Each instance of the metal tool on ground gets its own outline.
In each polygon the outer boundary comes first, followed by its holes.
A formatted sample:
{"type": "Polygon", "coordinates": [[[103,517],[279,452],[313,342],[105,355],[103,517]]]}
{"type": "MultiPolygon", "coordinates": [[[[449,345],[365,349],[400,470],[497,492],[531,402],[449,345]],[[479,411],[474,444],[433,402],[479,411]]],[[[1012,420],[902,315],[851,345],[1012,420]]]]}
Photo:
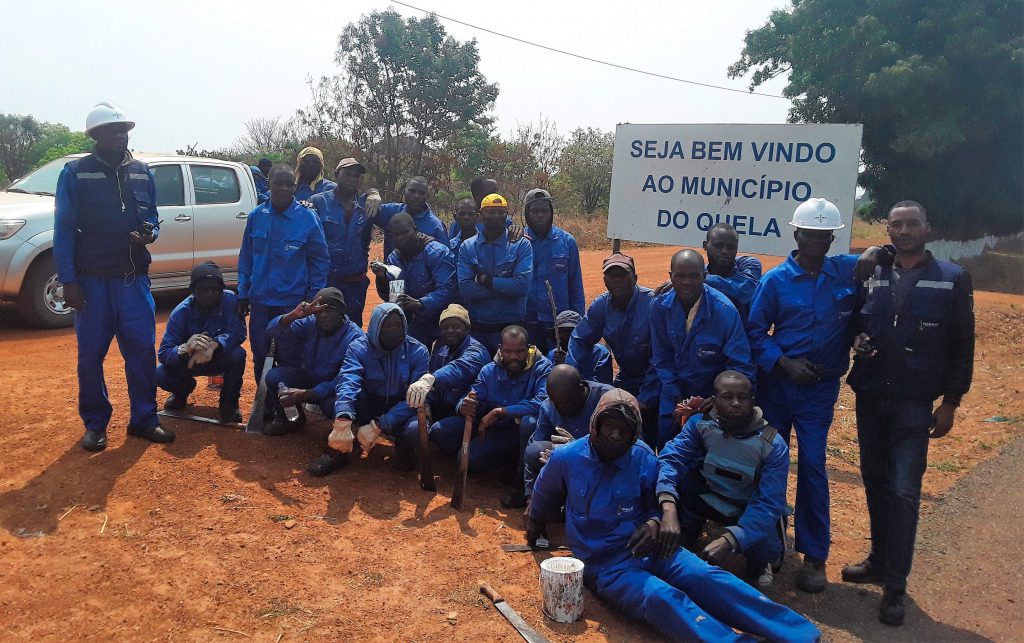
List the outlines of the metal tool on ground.
{"type": "Polygon", "coordinates": [[[436,491],[428,435],[428,424],[426,416],[426,409],[425,404],[417,407],[417,417],[419,426],[420,464],[420,468],[419,483],[422,489],[429,491],[436,491]]]}
{"type": "Polygon", "coordinates": [[[553,289],[549,280],[545,280],[545,284],[552,313],[552,325],[554,329],[555,335],[556,349],[560,351],[562,350],[561,341],[556,322],[558,315],[557,307],[554,296],[553,289]]]}
{"type": "Polygon", "coordinates": [[[267,391],[266,378],[267,372],[273,368],[275,351],[276,351],[276,340],[271,340],[269,351],[264,361],[258,388],[250,411],[250,415],[246,424],[245,432],[252,434],[262,434],[263,428],[263,420],[267,391]]]}
{"type": "Polygon", "coordinates": [[[175,411],[161,410],[157,412],[159,416],[196,422],[206,423],[235,428],[244,428],[245,424],[232,422],[226,423],[213,418],[206,417],[181,413],[175,411]]]}
{"type": "Polygon", "coordinates": [[[548,640],[531,627],[514,609],[509,606],[493,587],[486,583],[480,583],[480,592],[486,596],[491,600],[495,607],[528,643],[548,643],[548,640]]]}
{"type": "MultiPolygon", "coordinates": [[[[451,506],[458,511],[462,511],[464,506],[464,498],[467,485],[469,462],[469,446],[472,435],[473,423],[474,418],[468,415],[465,419],[464,431],[462,445],[459,453],[458,468],[458,474],[452,495],[451,506]]],[[[472,392],[470,396],[475,396],[472,392]]]]}
{"type": "Polygon", "coordinates": [[[542,552],[547,551],[568,551],[569,547],[565,545],[555,545],[550,543],[544,539],[538,539],[536,546],[527,543],[521,544],[502,544],[501,548],[504,552],[509,553],[542,552]]]}

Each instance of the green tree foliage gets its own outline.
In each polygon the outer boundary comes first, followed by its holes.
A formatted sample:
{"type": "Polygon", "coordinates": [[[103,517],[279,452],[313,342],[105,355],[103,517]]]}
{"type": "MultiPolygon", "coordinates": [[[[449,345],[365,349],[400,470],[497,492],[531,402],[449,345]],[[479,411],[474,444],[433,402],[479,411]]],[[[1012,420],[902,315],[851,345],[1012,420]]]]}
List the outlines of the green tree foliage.
{"type": "Polygon", "coordinates": [[[558,164],[559,172],[556,176],[555,184],[558,192],[570,194],[572,199],[577,201],[584,212],[590,214],[600,207],[607,205],[610,193],[614,133],[588,127],[575,129],[570,135],[568,142],[562,150],[558,164]]]}
{"type": "Polygon", "coordinates": [[[11,114],[0,114],[0,166],[11,180],[19,178],[28,172],[33,166],[33,148],[39,140],[43,132],[43,125],[31,115],[26,116],[11,114]]]}
{"type": "Polygon", "coordinates": [[[791,9],[773,11],[765,25],[747,33],[741,58],[728,69],[732,78],[752,73],[750,90],[772,78],[789,72],[785,95],[793,99],[790,122],[864,123],[863,170],[858,182],[870,195],[870,214],[879,218],[893,202],[910,197],[927,205],[933,225],[949,236],[977,236],[984,233],[1016,232],[1024,228],[1024,138],[1022,134],[1024,91],[1022,20],[1024,4],[1021,0],[870,0],[793,0],[791,9]]]}
{"type": "Polygon", "coordinates": [[[61,124],[44,123],[42,127],[42,134],[40,138],[32,148],[33,167],[38,167],[64,156],[91,151],[93,147],[93,141],[83,132],[75,132],[61,124]]]}

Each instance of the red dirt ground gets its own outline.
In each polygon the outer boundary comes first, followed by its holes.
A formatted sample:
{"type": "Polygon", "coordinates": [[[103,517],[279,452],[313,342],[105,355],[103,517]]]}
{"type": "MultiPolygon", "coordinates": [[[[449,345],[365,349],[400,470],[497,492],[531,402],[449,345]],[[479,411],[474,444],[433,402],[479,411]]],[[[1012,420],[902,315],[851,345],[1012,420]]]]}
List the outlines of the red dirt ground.
{"type": "MultiPolygon", "coordinates": [[[[387,462],[391,448],[378,446],[370,457],[325,480],[307,476],[302,467],[322,450],[328,428],[323,422],[295,435],[272,440],[221,427],[165,419],[179,437],[172,445],[160,446],[124,436],[127,414],[123,364],[113,348],[105,367],[114,407],[108,451],[92,455],[80,450],[81,424],[76,412],[75,341],[72,330],[30,331],[5,322],[0,328],[0,429],[4,435],[0,474],[0,639],[89,639],[418,640],[519,640],[513,630],[477,592],[478,580],[490,581],[532,625],[553,640],[651,640],[656,635],[587,596],[585,621],[570,625],[554,624],[542,615],[538,576],[539,555],[502,553],[499,544],[523,541],[518,514],[499,508],[497,481],[471,478],[464,514],[448,507],[455,462],[438,460],[439,494],[421,492],[414,474],[397,474],[387,462]]],[[[1021,430],[1024,327],[1024,297],[979,292],[977,296],[978,345],[975,381],[951,437],[933,444],[925,484],[925,511],[955,482],[1021,430]],[[1010,422],[982,422],[992,416],[1006,416],[1010,422]]],[[[828,575],[836,581],[840,565],[860,558],[865,550],[867,528],[849,391],[845,387],[829,442],[834,544],[828,575]]],[[[644,285],[657,285],[666,273],[671,248],[632,248],[644,285]]],[[[819,600],[792,592],[795,562],[790,560],[770,596],[798,608],[810,609],[819,600]]],[[[601,292],[600,261],[605,253],[588,251],[583,257],[588,299],[601,292]]],[[[214,408],[217,396],[201,382],[192,403],[214,408]]],[[[158,304],[158,338],[176,298],[163,297],[158,304]]],[[[253,384],[247,379],[242,406],[252,400],[253,384]]],[[[841,625],[828,630],[830,638],[846,638],[841,625]]]]}

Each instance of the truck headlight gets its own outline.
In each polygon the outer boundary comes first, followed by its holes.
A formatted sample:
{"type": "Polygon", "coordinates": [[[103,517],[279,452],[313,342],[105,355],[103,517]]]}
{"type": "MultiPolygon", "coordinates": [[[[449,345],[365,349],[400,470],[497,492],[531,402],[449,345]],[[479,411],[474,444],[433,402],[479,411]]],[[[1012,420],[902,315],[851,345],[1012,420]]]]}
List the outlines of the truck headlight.
{"type": "Polygon", "coordinates": [[[17,232],[26,224],[25,220],[15,220],[0,220],[0,240],[5,240],[11,237],[17,232]]]}

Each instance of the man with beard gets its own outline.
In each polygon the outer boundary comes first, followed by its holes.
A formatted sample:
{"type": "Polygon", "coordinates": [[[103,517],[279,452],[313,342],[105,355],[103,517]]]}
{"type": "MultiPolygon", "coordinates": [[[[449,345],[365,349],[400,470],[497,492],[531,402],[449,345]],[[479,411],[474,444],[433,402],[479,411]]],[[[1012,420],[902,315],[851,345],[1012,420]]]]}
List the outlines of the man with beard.
{"type": "Polygon", "coordinates": [[[552,364],[531,344],[524,328],[512,325],[501,332],[501,343],[494,360],[482,368],[468,394],[456,408],[463,417],[451,417],[435,423],[430,430],[430,438],[445,454],[454,456],[461,449],[465,417],[473,417],[476,425],[469,452],[469,472],[475,472],[514,466],[514,478],[504,491],[501,500],[503,506],[516,506],[523,494],[523,473],[522,456],[529,438],[534,432],[541,404],[547,399],[546,380],[552,364]]]}
{"type": "Polygon", "coordinates": [[[266,382],[275,416],[272,423],[264,424],[263,433],[268,436],[279,436],[301,427],[306,420],[303,404],[308,403],[318,406],[325,417],[333,417],[336,395],[334,381],[340,370],[348,349],[354,341],[365,337],[365,333],[346,317],[346,303],[340,289],[324,287],[311,302],[302,302],[291,312],[274,318],[268,325],[267,336],[277,340],[277,365],[266,374],[266,382]],[[296,421],[288,421],[283,407],[295,407],[300,415],[296,421]],[[279,392],[280,383],[287,388],[279,392]]]}
{"type": "MultiPolygon", "coordinates": [[[[408,406],[415,408],[426,405],[428,420],[438,421],[457,415],[456,407],[469,390],[482,368],[490,359],[482,345],[470,336],[470,320],[467,310],[458,304],[451,304],[441,313],[439,322],[440,340],[435,342],[428,366],[428,372],[409,387],[406,398],[408,406]]],[[[409,420],[407,431],[414,435],[419,433],[418,417],[414,417],[409,420]]],[[[416,465],[412,458],[399,462],[400,467],[410,471],[416,465]]]]}
{"type": "Polygon", "coordinates": [[[604,599],[626,613],[649,624],[671,640],[702,641],[747,641],[749,637],[734,633],[733,628],[773,641],[818,641],[821,634],[811,622],[788,608],[774,603],[732,574],[703,562],[688,550],[658,548],[659,513],[655,498],[659,460],[647,445],[636,442],[641,431],[640,403],[626,391],[614,389],[604,394],[590,420],[589,435],[553,452],[537,480],[526,521],[526,540],[533,545],[546,532],[546,518],[565,506],[565,533],[574,554],[584,562],[584,583],[604,599]]]}
{"type": "Polygon", "coordinates": [[[226,289],[221,271],[213,262],[206,262],[193,268],[189,287],[192,294],[174,308],[168,318],[163,338],[158,351],[157,385],[171,394],[164,403],[164,410],[173,411],[184,409],[188,403],[188,397],[195,388],[197,375],[224,375],[224,380],[220,392],[219,412],[220,420],[225,423],[242,422],[238,404],[246,362],[246,352],[241,346],[246,337],[245,321],[237,312],[237,299],[235,293],[226,289]]]}
{"type": "Polygon", "coordinates": [[[378,437],[383,433],[391,438],[399,455],[397,462],[410,459],[418,443],[418,434],[409,431],[408,422],[417,412],[406,403],[406,390],[427,372],[429,354],[425,346],[407,335],[407,321],[401,308],[392,303],[381,303],[371,314],[366,337],[353,341],[346,354],[342,367],[335,380],[336,399],[333,415],[335,420],[327,443],[331,450],[312,462],[309,469],[312,475],[321,476],[326,475],[346,465],[357,434],[360,448],[368,455],[378,437]],[[353,423],[358,427],[354,432],[353,423]]]}
{"type": "Polygon", "coordinates": [[[412,218],[416,230],[432,238],[444,246],[448,247],[449,239],[448,234],[443,223],[432,211],[427,201],[428,197],[428,186],[427,179],[421,176],[417,176],[408,180],[403,191],[403,201],[399,203],[387,203],[380,206],[375,222],[384,232],[383,254],[385,258],[389,257],[395,248],[389,225],[391,218],[399,212],[407,212],[412,218]]]}
{"type": "Polygon", "coordinates": [[[661,382],[661,394],[659,408],[658,445],[659,449],[679,431],[675,416],[676,406],[694,396],[709,398],[713,393],[715,377],[725,370],[735,370],[754,378],[754,366],[747,337],[737,310],[726,296],[704,284],[705,270],[703,258],[694,250],[682,250],[673,255],[670,266],[671,291],[655,299],[651,307],[651,331],[653,364],[661,382]]]}
{"type": "Polygon", "coordinates": [[[688,550],[694,550],[707,519],[726,527],[725,534],[707,544],[700,556],[712,564],[720,564],[730,553],[739,552],[746,556],[746,576],[765,589],[774,582],[774,566],[781,564],[784,547],[782,521],[786,507],[786,487],[789,468],[789,449],[778,432],[764,421],[761,410],[755,406],[753,386],[747,377],[735,371],[725,371],[715,379],[715,405],[709,413],[692,415],[678,435],[668,443],[659,455],[658,497],[662,515],[659,543],[666,551],[674,550],[681,541],[688,550]]]}
{"type": "MultiPolygon", "coordinates": [[[[427,347],[431,346],[438,333],[439,316],[442,310],[456,298],[457,290],[454,256],[444,244],[417,230],[412,216],[405,212],[398,212],[389,220],[388,229],[395,249],[387,258],[387,263],[399,269],[399,273],[394,279],[404,281],[404,292],[398,296],[395,302],[402,308],[409,322],[409,334],[427,347]]],[[[377,292],[383,301],[389,301],[389,285],[392,278],[382,264],[375,263],[372,267],[375,277],[377,292]]]]}
{"type": "Polygon", "coordinates": [[[333,191],[337,185],[333,182],[325,179],[323,171],[325,163],[322,151],[315,147],[310,146],[302,149],[297,156],[297,174],[295,178],[294,196],[296,200],[308,202],[315,194],[333,191]]]}
{"type": "Polygon", "coordinates": [[[337,183],[333,191],[314,195],[310,200],[322,224],[330,258],[330,266],[326,283],[342,292],[348,317],[358,326],[362,327],[366,296],[369,280],[366,276],[373,222],[381,201],[378,191],[372,188],[361,194],[360,189],[366,170],[365,166],[353,158],[344,158],[338,164],[335,171],[337,183]]]}

